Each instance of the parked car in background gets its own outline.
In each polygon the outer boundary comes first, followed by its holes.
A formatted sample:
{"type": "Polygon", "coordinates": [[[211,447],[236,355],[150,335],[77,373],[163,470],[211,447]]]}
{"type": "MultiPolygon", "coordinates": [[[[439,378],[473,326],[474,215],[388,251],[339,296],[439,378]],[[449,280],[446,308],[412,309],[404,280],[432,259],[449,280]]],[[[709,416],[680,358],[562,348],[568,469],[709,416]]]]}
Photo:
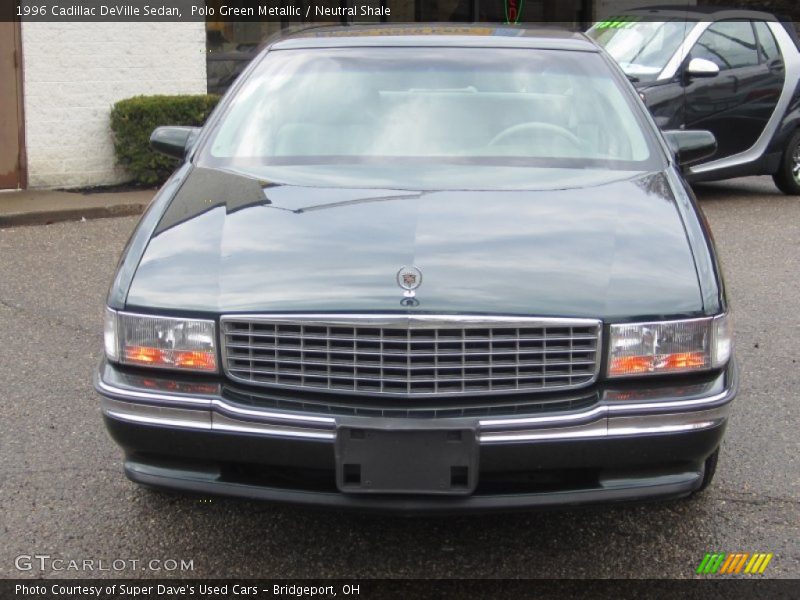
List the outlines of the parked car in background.
{"type": "Polygon", "coordinates": [[[726,296],[711,237],[679,168],[715,151],[714,137],[705,131],[659,131],[616,63],[581,33],[462,26],[356,27],[315,30],[272,43],[260,53],[217,107],[203,129],[163,127],[153,133],[153,147],[185,161],[150,205],[125,250],[107,300],[104,358],[94,379],[108,430],[124,451],[127,477],[144,485],[202,493],[370,510],[451,512],[681,497],[705,488],[713,477],[737,381],[726,296]]]}
{"type": "Polygon", "coordinates": [[[800,194],[800,90],[800,56],[794,23],[781,21],[766,12],[683,6],[633,10],[623,15],[595,24],[588,32],[621,66],[650,110],[658,125],[664,129],[702,129],[711,131],[717,139],[718,149],[712,157],[688,169],[686,176],[691,181],[716,180],[749,175],[772,175],[777,186],[787,194],[800,194]]]}

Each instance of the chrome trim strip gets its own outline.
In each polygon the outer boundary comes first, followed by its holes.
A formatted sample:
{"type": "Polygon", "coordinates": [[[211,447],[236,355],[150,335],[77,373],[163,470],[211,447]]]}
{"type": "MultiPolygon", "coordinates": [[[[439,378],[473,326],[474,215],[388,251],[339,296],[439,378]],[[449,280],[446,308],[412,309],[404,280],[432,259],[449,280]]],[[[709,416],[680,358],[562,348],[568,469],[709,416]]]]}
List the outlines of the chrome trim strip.
{"type": "Polygon", "coordinates": [[[646,433],[650,433],[654,434],[661,433],[671,433],[688,431],[709,428],[722,423],[722,420],[710,420],[696,423],[692,423],[680,425],[665,425],[649,427],[620,427],[609,431],[609,436],[626,435],[636,435],[646,433]]]}
{"type": "Polygon", "coordinates": [[[98,377],[95,383],[96,390],[101,393],[128,401],[139,401],[157,403],[162,403],[164,402],[175,405],[189,405],[201,408],[211,408],[213,398],[185,396],[177,394],[166,394],[150,392],[145,392],[116,387],[108,384],[98,377]]]}
{"type": "Polygon", "coordinates": [[[161,417],[147,417],[129,413],[125,413],[109,409],[104,409],[104,414],[111,417],[121,420],[149,425],[187,428],[205,430],[211,430],[211,426],[206,426],[194,421],[188,421],[177,419],[169,419],[161,417]]]}
{"type": "Polygon", "coordinates": [[[512,418],[483,420],[479,421],[479,426],[483,428],[504,427],[516,427],[530,425],[540,425],[568,423],[579,423],[594,418],[599,419],[603,417],[619,413],[623,415],[640,411],[668,409],[692,409],[701,406],[713,407],[718,404],[726,404],[731,395],[731,391],[727,390],[713,396],[690,400],[668,401],[662,402],[656,401],[647,403],[629,404],[609,404],[598,406],[581,413],[523,418],[517,419],[512,418]]]}
{"type": "Polygon", "coordinates": [[[265,420],[288,421],[294,423],[311,423],[325,425],[329,425],[335,428],[335,419],[331,417],[321,417],[310,415],[306,416],[287,413],[280,413],[258,410],[244,409],[227,403],[223,400],[214,398],[213,403],[214,408],[219,409],[221,412],[250,417],[260,420],[265,420]]]}
{"type": "MultiPolygon", "coordinates": [[[[607,438],[637,435],[672,433],[700,430],[721,425],[727,418],[727,405],[715,409],[690,413],[675,413],[646,416],[602,419],[580,425],[557,428],[514,431],[481,432],[477,438],[481,444],[520,442],[570,440],[586,438],[607,438]]],[[[140,424],[209,431],[255,434],[273,437],[314,440],[335,440],[336,432],[305,429],[296,427],[285,427],[237,421],[216,414],[190,409],[162,409],[152,415],[146,411],[158,411],[159,407],[126,403],[121,409],[109,403],[117,401],[104,399],[103,413],[115,419],[140,424]],[[192,414],[182,418],[179,413],[198,413],[199,419],[192,414]],[[175,411],[165,414],[164,410],[175,411]]]]}
{"type": "MultiPolygon", "coordinates": [[[[718,426],[724,422],[728,415],[732,390],[711,397],[682,402],[645,403],[634,405],[599,406],[587,411],[570,415],[479,421],[479,443],[489,443],[577,439],[591,437],[610,437],[690,431],[718,426]],[[724,402],[705,410],[686,412],[663,412],[625,417],[625,412],[643,408],[672,408],[714,403],[720,400],[724,402]],[[503,427],[496,431],[484,431],[488,427],[503,427]],[[514,427],[528,426],[528,428],[514,431],[514,427]]],[[[149,425],[253,434],[304,439],[335,440],[335,419],[320,418],[330,428],[301,427],[296,420],[288,423],[253,421],[242,421],[217,412],[190,408],[176,408],[133,403],[103,397],[102,413],[117,419],[149,425]]],[[[257,411],[241,411],[250,416],[257,411]]]]}
{"type": "Polygon", "coordinates": [[[647,415],[632,417],[611,417],[575,427],[566,427],[559,429],[542,429],[480,433],[479,442],[487,444],[498,443],[577,439],[594,437],[607,438],[685,432],[711,428],[721,425],[726,421],[729,411],[729,403],[709,410],[684,413],[674,413],[647,415]]]}
{"type": "Polygon", "coordinates": [[[104,397],[102,403],[102,413],[115,419],[139,424],[208,431],[229,432],[265,435],[269,436],[308,439],[335,440],[335,430],[322,430],[268,423],[238,421],[227,416],[204,410],[164,407],[120,401],[104,397]]]}
{"type": "Polygon", "coordinates": [[[706,163],[690,168],[690,174],[702,174],[718,170],[737,166],[755,161],[763,154],[773,137],[784,117],[787,108],[793,96],[800,77],[800,61],[795,44],[781,23],[766,22],[775,37],[781,52],[785,67],[783,90],[774,111],[761,134],[753,146],[743,152],[706,163]]]}
{"type": "Polygon", "coordinates": [[[630,404],[622,404],[624,403],[606,405],[610,413],[617,413],[624,414],[663,408],[668,409],[691,409],[703,406],[712,407],[719,404],[724,404],[728,402],[731,394],[731,390],[727,390],[720,393],[707,397],[689,400],[685,400],[630,404]]]}
{"type": "MultiPolygon", "coordinates": [[[[622,437],[634,435],[671,433],[691,431],[714,427],[722,424],[727,419],[725,415],[708,416],[709,410],[698,414],[700,419],[685,423],[667,424],[656,423],[648,425],[646,416],[617,427],[614,422],[619,419],[611,419],[574,427],[566,427],[559,430],[527,430],[514,432],[482,433],[478,436],[479,442],[483,444],[556,440],[569,440],[598,437],[622,437]]],[[[138,408],[132,412],[103,407],[104,414],[116,419],[146,425],[165,426],[199,430],[254,434],[286,438],[334,441],[336,436],[335,431],[315,431],[296,428],[286,428],[263,426],[251,423],[246,424],[229,420],[221,421],[217,415],[212,415],[211,425],[195,420],[138,414],[138,408]]],[[[678,418],[682,415],[669,414],[658,417],[678,418]]],[[[130,408],[139,406],[130,404],[130,408]]],[[[625,422],[632,418],[624,418],[625,422]]]]}
{"type": "Polygon", "coordinates": [[[217,414],[213,413],[211,418],[212,422],[212,430],[219,431],[266,435],[271,436],[326,440],[334,440],[336,435],[334,430],[328,431],[312,430],[295,427],[284,427],[248,422],[246,423],[217,414]]]}
{"type": "Polygon", "coordinates": [[[531,425],[546,425],[560,426],[580,423],[589,420],[596,420],[606,415],[607,411],[607,406],[596,406],[590,410],[578,413],[555,415],[520,418],[512,418],[481,420],[479,422],[479,427],[484,428],[503,427],[519,427],[531,425]]]}
{"type": "Polygon", "coordinates": [[[730,410],[730,405],[727,404],[705,410],[685,413],[674,413],[645,415],[622,417],[609,417],[608,422],[609,435],[634,435],[640,433],[664,433],[705,428],[718,425],[728,417],[730,410]]]}
{"type": "MultiPolygon", "coordinates": [[[[489,443],[609,437],[689,431],[714,427],[725,422],[738,387],[735,367],[724,391],[707,396],[688,399],[629,403],[616,399],[581,412],[530,417],[474,420],[458,418],[448,420],[468,426],[478,426],[480,443],[489,443]]],[[[195,399],[203,404],[186,405],[182,396],[126,390],[101,382],[98,377],[95,388],[102,396],[102,411],[110,417],[136,423],[203,430],[236,432],[302,439],[335,440],[336,426],[341,418],[262,411],[230,405],[221,398],[195,399]]],[[[345,422],[369,425],[371,418],[346,417],[345,422]]],[[[392,420],[405,423],[405,419],[392,420]]]]}
{"type": "Polygon", "coordinates": [[[566,427],[554,429],[490,432],[479,432],[478,439],[480,443],[487,444],[509,442],[520,442],[535,441],[576,439],[598,437],[606,437],[608,433],[607,423],[604,419],[578,426],[566,427]]]}
{"type": "Polygon", "coordinates": [[[141,392],[115,387],[98,380],[96,384],[97,391],[111,398],[130,402],[142,402],[156,404],[160,402],[167,403],[172,406],[178,406],[184,404],[199,408],[216,409],[223,413],[248,417],[263,421],[267,420],[286,421],[292,423],[308,423],[326,425],[335,428],[335,419],[330,417],[311,416],[247,409],[241,408],[226,402],[220,398],[191,398],[178,395],[141,392]]]}
{"type": "Polygon", "coordinates": [[[246,320],[260,321],[268,323],[279,322],[294,323],[302,320],[304,324],[319,325],[333,324],[347,326],[371,326],[375,327],[408,324],[411,329],[427,329],[443,327],[450,327],[455,324],[465,328],[484,328],[494,324],[498,324],[509,327],[532,327],[549,325],[578,326],[598,326],[602,323],[599,319],[571,318],[525,317],[507,316],[394,314],[390,313],[378,314],[361,313],[343,315],[319,313],[291,314],[260,314],[235,314],[225,315],[220,318],[220,322],[246,320]]]}
{"type": "Polygon", "coordinates": [[[148,404],[138,404],[104,397],[102,401],[102,410],[105,415],[119,419],[144,424],[207,430],[212,430],[211,416],[208,411],[192,409],[155,406],[148,404]]]}

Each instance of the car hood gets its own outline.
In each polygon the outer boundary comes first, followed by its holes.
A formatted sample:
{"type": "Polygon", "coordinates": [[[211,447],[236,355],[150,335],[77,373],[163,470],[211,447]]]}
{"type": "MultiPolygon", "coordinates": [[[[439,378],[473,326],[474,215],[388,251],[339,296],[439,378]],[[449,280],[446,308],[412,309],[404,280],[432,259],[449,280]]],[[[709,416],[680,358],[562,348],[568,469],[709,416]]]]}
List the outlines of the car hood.
{"type": "Polygon", "coordinates": [[[172,311],[227,312],[399,311],[491,313],[616,318],[702,313],[703,307],[694,261],[673,195],[663,173],[618,176],[617,181],[560,189],[533,191],[422,191],[332,188],[280,185],[221,171],[195,168],[163,214],[142,257],[128,293],[126,306],[172,311]],[[405,306],[395,275],[402,266],[416,266],[424,273],[414,307],[405,306]]]}

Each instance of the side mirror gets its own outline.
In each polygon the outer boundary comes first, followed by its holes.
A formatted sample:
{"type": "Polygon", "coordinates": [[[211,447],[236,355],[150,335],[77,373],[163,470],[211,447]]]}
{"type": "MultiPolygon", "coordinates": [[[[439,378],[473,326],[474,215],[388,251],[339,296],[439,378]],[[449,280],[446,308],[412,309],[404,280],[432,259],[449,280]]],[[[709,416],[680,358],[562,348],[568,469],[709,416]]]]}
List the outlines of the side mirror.
{"type": "Polygon", "coordinates": [[[685,71],[686,76],[693,78],[709,78],[716,77],[720,71],[719,66],[715,63],[709,60],[701,58],[692,58],[689,62],[685,71]]]}
{"type": "Polygon", "coordinates": [[[151,148],[159,152],[174,158],[183,159],[188,151],[196,140],[201,129],[197,127],[173,126],[157,127],[150,136],[150,144],[151,148]]]}
{"type": "Polygon", "coordinates": [[[709,131],[703,130],[671,130],[662,132],[668,144],[675,155],[678,164],[683,167],[699,162],[714,155],[717,149],[717,142],[714,134],[709,131]]]}

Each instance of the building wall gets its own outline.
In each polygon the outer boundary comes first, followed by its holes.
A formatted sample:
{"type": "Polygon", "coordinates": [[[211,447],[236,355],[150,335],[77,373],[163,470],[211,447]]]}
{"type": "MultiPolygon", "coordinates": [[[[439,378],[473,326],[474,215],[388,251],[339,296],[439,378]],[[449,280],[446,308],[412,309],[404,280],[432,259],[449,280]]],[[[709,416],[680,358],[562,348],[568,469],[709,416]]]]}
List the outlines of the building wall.
{"type": "Polygon", "coordinates": [[[23,23],[22,32],[26,142],[29,187],[75,187],[113,184],[127,181],[126,174],[115,163],[109,120],[110,111],[114,102],[137,95],[164,94],[202,94],[206,92],[206,36],[204,23],[23,23]]]}

